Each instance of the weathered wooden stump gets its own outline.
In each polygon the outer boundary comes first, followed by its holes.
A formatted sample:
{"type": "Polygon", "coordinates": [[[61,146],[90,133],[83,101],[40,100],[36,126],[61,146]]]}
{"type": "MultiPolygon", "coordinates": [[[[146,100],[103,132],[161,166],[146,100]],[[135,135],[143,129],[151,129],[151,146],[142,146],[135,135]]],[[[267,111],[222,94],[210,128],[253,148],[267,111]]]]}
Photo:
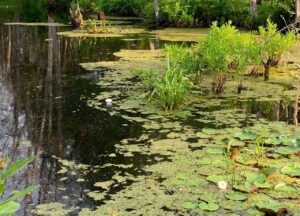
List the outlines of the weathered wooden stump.
{"type": "Polygon", "coordinates": [[[80,7],[77,3],[77,7],[75,11],[72,11],[70,8],[70,16],[72,25],[74,28],[78,28],[82,29],[84,24],[84,22],[82,14],[80,8],[80,7]]]}

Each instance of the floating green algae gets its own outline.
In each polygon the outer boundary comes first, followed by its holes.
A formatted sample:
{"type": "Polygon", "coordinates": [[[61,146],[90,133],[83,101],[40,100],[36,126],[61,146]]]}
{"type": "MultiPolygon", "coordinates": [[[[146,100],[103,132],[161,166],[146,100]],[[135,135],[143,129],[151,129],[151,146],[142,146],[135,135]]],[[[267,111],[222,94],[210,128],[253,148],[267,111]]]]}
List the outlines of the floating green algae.
{"type": "Polygon", "coordinates": [[[126,35],[139,34],[145,31],[143,30],[145,29],[137,28],[132,28],[112,27],[108,27],[107,29],[101,32],[97,33],[91,33],[85,30],[75,30],[71,31],[59,32],[56,34],[58,35],[66,37],[81,37],[90,38],[88,37],[95,38],[101,38],[118,37],[122,37],[126,35]]]}
{"type": "MultiPolygon", "coordinates": [[[[129,160],[134,160],[137,153],[145,155],[149,158],[146,164],[142,168],[145,174],[134,176],[130,175],[124,176],[117,172],[106,182],[98,181],[94,190],[86,192],[88,196],[95,200],[104,202],[94,210],[85,208],[80,211],[79,215],[166,215],[190,215],[194,213],[217,215],[223,214],[228,215],[237,213],[243,215],[263,215],[267,212],[273,213],[279,210],[283,206],[292,214],[298,214],[297,204],[299,200],[297,192],[300,188],[298,172],[299,158],[292,155],[298,151],[288,151],[297,148],[297,131],[295,127],[283,122],[269,122],[264,119],[258,119],[257,115],[234,104],[254,100],[274,106],[274,102],[288,96],[292,101],[297,93],[297,83],[292,81],[297,78],[297,74],[292,72],[284,76],[276,71],[272,71],[275,80],[267,83],[260,79],[245,77],[244,83],[245,89],[240,95],[236,94],[236,81],[230,79],[223,95],[219,97],[208,95],[193,97],[192,105],[185,107],[189,112],[162,112],[154,106],[148,104],[147,100],[142,96],[141,85],[135,79],[134,69],[142,65],[148,68],[163,70],[164,65],[163,60],[164,56],[161,50],[122,50],[114,55],[120,59],[119,61],[84,63],[80,65],[87,70],[103,70],[104,77],[100,79],[98,85],[106,90],[88,101],[90,106],[106,111],[113,115],[118,115],[136,124],[142,125],[144,134],[133,139],[125,139],[116,145],[116,153],[122,155],[129,160]],[[263,147],[263,156],[257,156],[257,138],[266,127],[268,132],[263,147]],[[128,182],[133,182],[116,193],[109,193],[115,186],[128,182]],[[106,98],[113,98],[113,111],[103,103],[106,98]],[[221,181],[228,185],[225,190],[219,187],[221,181]],[[276,200],[280,200],[281,206],[277,206],[276,200]],[[190,124],[186,123],[191,120],[196,123],[190,124]],[[270,203],[272,207],[265,207],[270,203]]],[[[203,89],[211,87],[203,85],[203,89]]]]}
{"type": "Polygon", "coordinates": [[[199,41],[199,39],[204,37],[207,36],[208,32],[209,29],[199,28],[164,28],[166,29],[161,29],[152,31],[153,34],[157,35],[160,40],[173,41],[199,41]]]}
{"type": "Polygon", "coordinates": [[[70,213],[74,211],[74,209],[66,209],[64,205],[65,204],[54,202],[56,203],[41,204],[36,207],[33,211],[34,214],[39,215],[45,216],[49,215],[61,216],[69,215],[70,213]]]}

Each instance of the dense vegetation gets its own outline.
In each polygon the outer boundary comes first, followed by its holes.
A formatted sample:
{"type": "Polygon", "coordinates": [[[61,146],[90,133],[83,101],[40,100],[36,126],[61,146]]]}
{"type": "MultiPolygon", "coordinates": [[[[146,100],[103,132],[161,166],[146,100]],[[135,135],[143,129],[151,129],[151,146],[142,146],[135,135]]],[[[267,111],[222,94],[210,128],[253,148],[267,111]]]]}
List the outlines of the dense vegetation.
{"type": "MultiPolygon", "coordinates": [[[[251,13],[249,4],[249,0],[166,0],[159,0],[160,24],[181,27],[206,26],[210,26],[213,21],[217,21],[223,24],[231,20],[233,25],[241,27],[251,27],[265,24],[267,19],[269,18],[280,27],[284,26],[286,21],[288,23],[294,20],[295,14],[295,5],[293,0],[288,0],[284,1],[278,0],[258,0],[257,4],[257,15],[254,23],[251,17],[251,13]]],[[[33,11],[29,18],[38,20],[42,17],[47,16],[43,8],[47,7],[50,11],[54,11],[68,15],[68,9],[78,3],[81,7],[85,16],[103,11],[108,15],[127,16],[134,16],[145,17],[150,20],[154,20],[154,8],[153,1],[143,0],[112,0],[108,1],[104,0],[42,0],[35,1],[31,0],[16,0],[12,1],[2,1],[1,4],[6,5],[10,4],[19,5],[22,12],[25,7],[28,15],[28,10],[33,11]]]]}
{"type": "MultiPolygon", "coordinates": [[[[179,26],[209,26],[213,21],[217,21],[220,23],[224,23],[230,20],[237,26],[249,27],[253,25],[250,15],[249,0],[179,0],[159,0],[160,14],[160,20],[161,24],[165,24],[179,26]]],[[[78,0],[77,2],[85,9],[83,10],[90,13],[102,10],[109,15],[136,16],[142,16],[154,19],[153,1],[143,0],[113,0],[109,1],[103,0],[94,1],[90,0],[78,0]]],[[[284,1],[278,0],[262,0],[258,1],[256,25],[261,25],[265,23],[268,18],[279,25],[280,27],[284,25],[284,21],[282,17],[288,22],[294,19],[294,0],[288,0],[284,1]]]]}
{"type": "Polygon", "coordinates": [[[150,99],[155,99],[164,110],[170,110],[178,107],[184,102],[189,88],[199,87],[199,76],[209,75],[208,80],[213,77],[211,90],[215,94],[222,94],[227,77],[228,76],[234,77],[238,80],[237,93],[241,93],[243,86],[243,76],[249,71],[254,72],[259,66],[263,68],[262,74],[267,82],[270,78],[270,68],[279,64],[282,54],[286,52],[296,41],[295,31],[289,31],[284,35],[278,32],[277,25],[268,20],[267,27],[259,26],[258,37],[252,33],[240,33],[237,29],[231,22],[218,26],[218,22],[214,22],[206,38],[190,48],[179,46],[167,46],[166,49],[168,66],[166,72],[162,75],[156,71],[142,70],[138,71],[138,75],[145,85],[150,99]]]}

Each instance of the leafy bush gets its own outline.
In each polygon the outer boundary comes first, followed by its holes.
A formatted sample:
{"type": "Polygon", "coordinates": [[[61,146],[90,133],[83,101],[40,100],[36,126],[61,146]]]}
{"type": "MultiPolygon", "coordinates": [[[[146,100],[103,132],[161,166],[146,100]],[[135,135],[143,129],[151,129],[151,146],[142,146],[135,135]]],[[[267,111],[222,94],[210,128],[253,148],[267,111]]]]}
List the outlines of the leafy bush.
{"type": "Polygon", "coordinates": [[[287,23],[292,23],[295,19],[295,11],[294,13],[295,7],[295,0],[284,0],[286,1],[278,0],[264,0],[259,4],[257,9],[258,13],[257,22],[258,25],[265,25],[268,19],[275,23],[281,28],[285,26],[286,24],[284,20],[285,19],[287,23]]]}
{"type": "Polygon", "coordinates": [[[223,75],[229,72],[235,72],[232,74],[240,76],[244,71],[249,63],[253,59],[253,55],[258,54],[252,51],[255,47],[255,42],[253,34],[240,33],[230,22],[219,27],[217,23],[218,22],[214,22],[209,32],[208,37],[199,43],[199,49],[198,54],[200,56],[202,63],[202,67],[206,68],[206,71],[215,76],[212,89],[214,93],[221,93],[223,90],[223,86],[225,83],[226,77],[223,75]]]}
{"type": "Polygon", "coordinates": [[[282,54],[283,54],[288,51],[291,46],[296,42],[296,39],[295,32],[289,30],[286,34],[282,34],[278,33],[277,25],[273,23],[268,19],[267,21],[267,25],[268,26],[264,27],[263,26],[259,27],[259,33],[261,41],[260,40],[261,45],[257,45],[260,47],[259,51],[262,59],[261,60],[264,66],[265,70],[265,80],[269,80],[269,71],[271,66],[273,66],[277,65],[281,58],[282,54]]]}
{"type": "MultiPolygon", "coordinates": [[[[8,160],[8,158],[4,158],[0,160],[0,197],[1,195],[2,197],[6,187],[5,182],[7,179],[16,173],[29,163],[34,159],[34,157],[30,157],[28,158],[22,159],[12,164],[7,168],[6,169],[6,164],[8,160]]],[[[12,215],[19,210],[20,206],[20,204],[14,201],[31,192],[37,188],[38,187],[34,185],[29,187],[28,187],[22,191],[18,192],[8,199],[0,203],[0,215],[12,215]]]]}

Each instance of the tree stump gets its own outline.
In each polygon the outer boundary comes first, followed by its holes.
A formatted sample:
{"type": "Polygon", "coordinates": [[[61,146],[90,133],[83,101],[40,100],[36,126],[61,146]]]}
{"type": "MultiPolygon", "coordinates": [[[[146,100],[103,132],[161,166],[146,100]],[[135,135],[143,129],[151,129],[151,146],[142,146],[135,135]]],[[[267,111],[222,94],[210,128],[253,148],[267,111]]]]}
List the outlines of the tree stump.
{"type": "Polygon", "coordinates": [[[70,14],[71,22],[73,27],[76,28],[82,29],[84,24],[84,22],[80,7],[77,3],[77,7],[75,11],[72,11],[70,8],[70,14]]]}

